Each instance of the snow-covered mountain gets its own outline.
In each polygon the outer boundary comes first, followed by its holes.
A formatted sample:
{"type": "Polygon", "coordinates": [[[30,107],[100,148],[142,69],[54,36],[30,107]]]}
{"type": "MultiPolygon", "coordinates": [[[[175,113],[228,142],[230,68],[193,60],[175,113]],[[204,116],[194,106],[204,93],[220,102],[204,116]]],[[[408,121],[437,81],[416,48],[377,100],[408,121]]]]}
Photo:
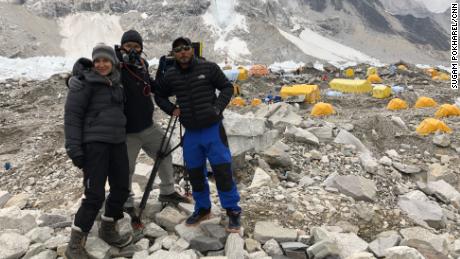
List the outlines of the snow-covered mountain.
{"type": "Polygon", "coordinates": [[[401,59],[415,63],[442,64],[447,63],[449,46],[448,25],[439,13],[449,7],[445,0],[406,0],[218,0],[120,0],[0,0],[16,4],[0,4],[0,56],[24,57],[54,54],[70,56],[87,55],[94,44],[101,41],[111,44],[116,43],[124,30],[134,28],[141,32],[145,40],[145,48],[149,58],[158,57],[169,51],[171,40],[181,35],[190,36],[193,40],[205,42],[205,57],[220,62],[227,59],[245,63],[271,63],[289,60],[306,62],[315,60],[342,62],[352,61],[363,62],[393,62],[401,59]]]}

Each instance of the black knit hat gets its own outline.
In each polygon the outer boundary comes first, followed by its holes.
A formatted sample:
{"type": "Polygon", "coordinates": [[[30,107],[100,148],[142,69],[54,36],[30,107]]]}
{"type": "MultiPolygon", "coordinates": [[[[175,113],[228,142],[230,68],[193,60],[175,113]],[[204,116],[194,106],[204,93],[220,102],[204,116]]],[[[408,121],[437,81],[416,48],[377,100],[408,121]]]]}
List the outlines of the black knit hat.
{"type": "Polygon", "coordinates": [[[98,43],[93,49],[92,53],[92,57],[93,61],[97,59],[97,58],[101,58],[101,57],[109,59],[114,65],[117,64],[117,58],[115,52],[113,48],[103,43],[98,43]]]}
{"type": "Polygon", "coordinates": [[[134,42],[138,43],[143,49],[143,40],[140,34],[135,30],[127,30],[123,35],[121,39],[121,45],[128,42],[134,42]]]}
{"type": "Polygon", "coordinates": [[[175,39],[172,44],[172,48],[174,48],[178,46],[182,43],[184,45],[191,46],[192,44],[191,40],[189,38],[185,37],[180,37],[176,39],[175,39]]]}

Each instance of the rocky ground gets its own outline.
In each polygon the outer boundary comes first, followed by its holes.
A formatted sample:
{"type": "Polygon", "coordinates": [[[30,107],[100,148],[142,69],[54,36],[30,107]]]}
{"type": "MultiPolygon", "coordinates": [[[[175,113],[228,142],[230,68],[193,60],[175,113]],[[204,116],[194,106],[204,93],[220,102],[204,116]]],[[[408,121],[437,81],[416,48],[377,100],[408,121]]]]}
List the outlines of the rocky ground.
{"type": "MultiPolygon", "coordinates": [[[[244,98],[265,97],[270,91],[275,95],[280,86],[287,83],[314,83],[320,85],[323,102],[331,103],[337,111],[335,115],[318,118],[310,116],[312,105],[279,103],[254,107],[228,107],[224,121],[235,161],[235,173],[241,195],[244,232],[227,236],[224,230],[225,215],[219,205],[215,185],[211,182],[214,218],[194,228],[187,228],[181,223],[192,210],[191,205],[163,206],[157,202],[158,188],[153,191],[144,214],[146,228],[133,245],[121,250],[110,247],[97,237],[97,223],[86,246],[94,258],[224,258],[393,258],[456,258],[460,256],[460,197],[459,188],[460,116],[441,119],[453,130],[453,134],[433,134],[422,138],[414,130],[423,119],[434,116],[436,108],[414,109],[413,105],[419,96],[430,96],[440,104],[454,102],[460,95],[446,82],[433,81],[420,69],[409,66],[409,70],[392,75],[383,67],[380,72],[385,83],[403,86],[403,92],[395,95],[409,102],[410,109],[395,112],[385,109],[389,99],[376,99],[366,94],[328,97],[328,85],[319,78],[325,73],[308,67],[304,74],[296,76],[271,75],[265,78],[253,78],[241,83],[244,98]]],[[[0,162],[11,163],[12,169],[0,171],[0,223],[0,258],[56,258],[62,255],[69,237],[71,222],[82,194],[81,173],[66,156],[63,146],[63,110],[67,89],[64,84],[65,75],[57,75],[45,81],[6,80],[0,83],[0,162]]],[[[152,163],[143,153],[138,161],[134,190],[139,200],[152,163]]],[[[155,119],[165,126],[168,118],[157,109],[155,119]]],[[[131,231],[128,216],[121,223],[121,231],[131,231]]],[[[181,161],[179,152],[173,157],[179,175],[181,161]]],[[[363,77],[366,65],[356,67],[357,76],[363,77]]],[[[332,68],[328,76],[332,79],[336,71],[332,68]]],[[[178,181],[178,188],[183,187],[183,181],[178,181]]]]}

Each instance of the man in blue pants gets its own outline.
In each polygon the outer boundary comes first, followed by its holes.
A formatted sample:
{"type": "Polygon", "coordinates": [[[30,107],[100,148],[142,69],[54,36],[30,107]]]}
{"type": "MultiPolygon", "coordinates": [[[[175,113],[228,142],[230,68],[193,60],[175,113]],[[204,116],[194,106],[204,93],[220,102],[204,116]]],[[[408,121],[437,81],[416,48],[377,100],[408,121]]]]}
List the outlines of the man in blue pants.
{"type": "Polygon", "coordinates": [[[173,41],[172,46],[176,64],[166,72],[164,76],[158,79],[158,88],[156,92],[155,99],[160,108],[168,114],[179,117],[180,121],[186,130],[183,140],[183,150],[186,167],[189,175],[195,202],[195,212],[185,221],[188,226],[196,225],[210,217],[211,205],[209,187],[207,180],[206,159],[210,162],[215,178],[221,205],[226,210],[229,217],[228,232],[240,232],[240,219],[241,209],[238,204],[240,198],[233,178],[231,164],[231,154],[228,146],[227,137],[222,122],[222,113],[228,104],[233,93],[233,87],[217,64],[194,57],[194,52],[191,42],[188,38],[181,37],[173,41]],[[171,96],[176,96],[177,104],[176,106],[167,99],[171,96]],[[221,92],[216,96],[216,88],[221,92]]]}

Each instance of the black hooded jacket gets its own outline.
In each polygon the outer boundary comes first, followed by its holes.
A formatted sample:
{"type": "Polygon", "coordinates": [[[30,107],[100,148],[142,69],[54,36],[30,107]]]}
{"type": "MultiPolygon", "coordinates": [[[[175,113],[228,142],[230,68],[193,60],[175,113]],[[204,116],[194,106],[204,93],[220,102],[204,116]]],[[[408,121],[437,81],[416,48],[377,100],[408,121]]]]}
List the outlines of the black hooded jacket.
{"type": "Polygon", "coordinates": [[[64,120],[65,136],[65,147],[70,158],[73,158],[84,155],[82,145],[91,142],[100,142],[116,144],[125,142],[126,138],[126,118],[123,111],[124,103],[124,99],[123,88],[120,82],[120,77],[118,69],[114,67],[113,73],[106,77],[102,76],[92,69],[93,65],[90,59],[82,58],[77,61],[73,68],[72,75],[81,81],[83,84],[72,83],[72,78],[68,81],[69,89],[65,106],[64,120]]]}
{"type": "Polygon", "coordinates": [[[217,64],[200,59],[193,58],[189,68],[185,70],[180,68],[177,63],[166,72],[164,78],[159,78],[155,96],[155,100],[160,108],[168,114],[171,114],[176,106],[167,99],[171,96],[176,96],[177,104],[181,110],[180,120],[186,129],[197,129],[206,128],[223,119],[222,113],[230,101],[233,93],[233,87],[220,68],[217,64]],[[219,96],[216,95],[216,90],[220,91],[219,96]]]}

